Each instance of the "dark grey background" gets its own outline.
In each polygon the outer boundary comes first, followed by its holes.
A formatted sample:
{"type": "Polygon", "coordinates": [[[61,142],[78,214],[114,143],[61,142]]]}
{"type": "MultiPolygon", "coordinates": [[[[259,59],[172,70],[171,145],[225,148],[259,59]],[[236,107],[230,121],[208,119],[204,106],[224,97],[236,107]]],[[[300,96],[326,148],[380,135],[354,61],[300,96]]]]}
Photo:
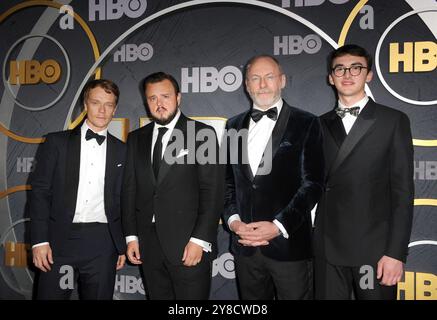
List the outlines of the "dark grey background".
{"type": "MultiPolygon", "coordinates": [[[[197,5],[165,15],[141,27],[121,42],[113,51],[117,51],[123,45],[149,43],[153,48],[153,56],[148,61],[115,62],[112,53],[101,63],[102,77],[114,80],[122,90],[116,117],[130,119],[130,131],[139,127],[139,118],[147,116],[139,83],[147,74],[161,70],[172,74],[181,82],[181,68],[206,67],[215,67],[218,71],[227,66],[234,66],[241,70],[251,56],[262,53],[274,54],[274,36],[299,35],[303,38],[316,32],[307,26],[283,14],[258,6],[243,4],[228,3],[197,5]]],[[[71,64],[71,77],[68,89],[56,105],[44,111],[27,111],[15,105],[8,129],[26,137],[40,137],[49,132],[63,130],[67,115],[74,97],[94,61],[90,43],[80,25],[76,21],[73,30],[61,30],[58,17],[47,33],[59,41],[68,53],[71,64]]],[[[336,99],[333,91],[327,83],[326,68],[326,57],[333,47],[320,36],[322,46],[318,52],[282,55],[277,56],[287,76],[287,85],[282,95],[288,103],[319,115],[333,108],[336,99]]],[[[387,36],[381,48],[380,64],[385,78],[392,88],[404,96],[423,101],[437,99],[437,83],[436,70],[423,73],[388,73],[389,43],[394,42],[437,41],[434,36],[417,14],[399,23],[387,36]]],[[[220,89],[210,93],[183,93],[182,110],[187,116],[219,117],[228,118],[248,109],[250,105],[242,85],[236,91],[226,92],[220,89]]],[[[83,18],[95,36],[101,53],[125,31],[148,16],[185,1],[148,0],[145,14],[135,19],[124,16],[117,20],[89,21],[89,1],[72,0],[70,4],[76,13],[83,18]]],[[[366,3],[374,9],[374,29],[360,29],[361,13],[354,19],[345,41],[362,45],[374,55],[379,38],[391,22],[412,9],[405,0],[385,1],[371,0],[366,3]]],[[[391,95],[381,83],[374,68],[375,76],[369,87],[376,101],[403,111],[410,117],[414,139],[437,139],[434,121],[437,115],[436,105],[420,106],[406,103],[391,95]]],[[[335,4],[327,0],[319,6],[299,7],[299,1],[290,0],[290,6],[284,9],[306,19],[321,29],[337,42],[345,21],[358,1],[348,1],[343,4],[335,4]]],[[[59,49],[48,40],[43,40],[33,58],[40,61],[52,58],[59,62],[63,71],[61,79],[55,84],[22,85],[17,98],[28,106],[40,106],[53,100],[60,92],[65,82],[65,60],[59,49]]],[[[18,11],[0,23],[0,56],[3,65],[8,50],[17,39],[29,33],[46,10],[53,10],[42,5],[18,11]]],[[[27,184],[28,173],[17,172],[17,158],[34,156],[37,146],[8,139],[6,148],[1,150],[1,157],[5,158],[6,185],[10,187],[27,184]]],[[[411,241],[428,240],[437,241],[437,208],[430,206],[416,206],[411,241]]],[[[437,274],[437,248],[434,244],[411,247],[407,265],[409,271],[437,274]]],[[[219,258],[216,262],[211,299],[237,299],[235,280],[223,277],[221,273],[232,274],[232,260],[222,265],[219,258]]],[[[26,287],[31,286],[31,280],[16,278],[10,267],[3,266],[3,245],[0,254],[0,299],[30,298],[29,293],[10,288],[20,288],[19,281],[27,281],[26,287]]],[[[26,192],[18,192],[0,200],[8,202],[10,212],[0,212],[0,216],[8,216],[12,222],[25,217],[26,192]]],[[[416,198],[436,198],[436,176],[416,180],[416,198]]],[[[415,147],[415,161],[435,161],[436,147],[415,147]]],[[[228,253],[228,235],[220,225],[218,234],[221,254],[228,253]]],[[[125,293],[118,286],[115,296],[119,299],[141,299],[141,292],[125,293]]],[[[119,272],[117,280],[122,276],[139,278],[137,268],[129,267],[119,272]]],[[[0,15],[23,1],[1,0],[0,15]]],[[[20,226],[14,229],[18,242],[26,241],[24,227],[20,226]]],[[[6,62],[14,59],[21,48],[20,43],[6,62]]],[[[281,7],[286,1],[263,1],[281,7]]],[[[0,81],[0,93],[5,94],[4,82],[0,81]]],[[[79,112],[78,102],[74,108],[73,119],[79,112]]],[[[2,235],[10,225],[0,225],[2,235]]]]}

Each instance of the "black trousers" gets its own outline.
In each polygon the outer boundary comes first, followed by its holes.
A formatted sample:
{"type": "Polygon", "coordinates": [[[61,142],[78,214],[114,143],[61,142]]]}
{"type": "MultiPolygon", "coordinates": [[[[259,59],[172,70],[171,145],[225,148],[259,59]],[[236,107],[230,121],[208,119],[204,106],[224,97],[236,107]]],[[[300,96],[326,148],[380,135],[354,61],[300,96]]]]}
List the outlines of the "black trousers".
{"type": "Polygon", "coordinates": [[[357,267],[353,266],[339,266],[331,264],[323,258],[315,258],[315,296],[317,300],[350,300],[353,296],[358,300],[396,300],[397,286],[385,286],[380,284],[380,280],[376,279],[377,273],[377,263],[370,263],[367,265],[357,267]]]}
{"type": "MultiPolygon", "coordinates": [[[[211,262],[204,252],[200,263],[195,266],[189,267],[182,265],[174,265],[166,258],[161,246],[157,235],[155,225],[147,233],[146,239],[141,239],[140,244],[141,259],[143,263],[141,265],[144,277],[148,298],[152,300],[206,300],[209,298],[211,283],[211,262]]],[[[183,255],[181,251],[181,260],[183,255]]]]}
{"type": "Polygon", "coordinates": [[[62,248],[61,252],[54,253],[53,259],[54,263],[51,267],[51,271],[39,273],[37,292],[37,300],[69,300],[77,282],[80,299],[87,300],[111,300],[113,296],[115,282],[116,266],[118,255],[107,225],[104,223],[81,223],[79,224],[73,223],[67,242],[62,248]]]}
{"type": "Polygon", "coordinates": [[[241,299],[246,300],[271,300],[275,298],[279,300],[305,300],[313,298],[312,270],[313,268],[311,260],[292,261],[278,261],[264,256],[258,248],[253,256],[235,256],[235,262],[238,286],[241,299]]]}

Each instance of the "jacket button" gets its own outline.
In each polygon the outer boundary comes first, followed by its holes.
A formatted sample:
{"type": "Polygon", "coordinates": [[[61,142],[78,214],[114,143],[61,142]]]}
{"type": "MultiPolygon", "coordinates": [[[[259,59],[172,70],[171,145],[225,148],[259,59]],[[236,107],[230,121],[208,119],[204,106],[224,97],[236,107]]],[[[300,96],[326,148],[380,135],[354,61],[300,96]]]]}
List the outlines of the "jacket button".
{"type": "Polygon", "coordinates": [[[332,189],[330,187],[326,187],[325,190],[327,192],[328,192],[332,189]]]}
{"type": "Polygon", "coordinates": [[[257,189],[259,187],[255,184],[253,184],[252,187],[253,189],[257,189]]]}

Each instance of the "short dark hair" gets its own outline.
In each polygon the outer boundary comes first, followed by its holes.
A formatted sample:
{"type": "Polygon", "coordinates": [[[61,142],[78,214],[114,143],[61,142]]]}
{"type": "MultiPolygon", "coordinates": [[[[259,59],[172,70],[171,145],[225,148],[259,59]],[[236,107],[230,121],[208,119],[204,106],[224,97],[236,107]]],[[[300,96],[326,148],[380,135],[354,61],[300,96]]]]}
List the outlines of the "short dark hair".
{"type": "Polygon", "coordinates": [[[180,90],[179,85],[176,79],[171,75],[167,73],[163,72],[157,72],[149,75],[144,79],[143,83],[144,93],[146,90],[146,88],[148,84],[161,82],[165,80],[169,80],[172,84],[176,93],[176,95],[180,93],[180,90]]]}
{"type": "Polygon", "coordinates": [[[258,60],[264,58],[271,59],[278,67],[282,75],[283,71],[283,70],[281,65],[278,60],[274,57],[270,55],[266,54],[261,54],[253,57],[248,61],[245,67],[245,76],[247,77],[248,72],[252,64],[253,64],[258,60]]]}
{"type": "Polygon", "coordinates": [[[105,92],[109,94],[112,93],[116,98],[116,103],[117,105],[120,93],[118,86],[115,83],[110,80],[104,79],[96,79],[88,82],[85,86],[83,90],[82,101],[84,103],[88,97],[89,94],[91,90],[97,87],[98,87],[102,88],[105,92]]]}
{"type": "Polygon", "coordinates": [[[372,68],[372,65],[373,61],[372,56],[363,48],[357,45],[353,44],[349,44],[338,48],[330,53],[328,61],[328,64],[329,74],[332,70],[332,66],[334,59],[348,54],[354,56],[363,57],[366,59],[367,65],[367,69],[369,72],[372,68]]]}

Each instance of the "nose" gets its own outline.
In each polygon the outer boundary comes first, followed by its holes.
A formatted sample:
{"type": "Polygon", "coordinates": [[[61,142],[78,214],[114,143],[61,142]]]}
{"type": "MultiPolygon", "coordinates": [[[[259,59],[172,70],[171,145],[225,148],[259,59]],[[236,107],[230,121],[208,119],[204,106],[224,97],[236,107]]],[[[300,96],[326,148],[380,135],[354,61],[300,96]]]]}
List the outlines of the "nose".
{"type": "Polygon", "coordinates": [[[267,86],[265,77],[261,77],[260,80],[260,87],[263,88],[267,86]]]}
{"type": "Polygon", "coordinates": [[[158,107],[162,106],[162,102],[160,98],[157,98],[156,103],[156,104],[158,107]]]}
{"type": "Polygon", "coordinates": [[[344,78],[351,78],[352,76],[350,70],[350,68],[346,68],[345,71],[344,78]]]}

